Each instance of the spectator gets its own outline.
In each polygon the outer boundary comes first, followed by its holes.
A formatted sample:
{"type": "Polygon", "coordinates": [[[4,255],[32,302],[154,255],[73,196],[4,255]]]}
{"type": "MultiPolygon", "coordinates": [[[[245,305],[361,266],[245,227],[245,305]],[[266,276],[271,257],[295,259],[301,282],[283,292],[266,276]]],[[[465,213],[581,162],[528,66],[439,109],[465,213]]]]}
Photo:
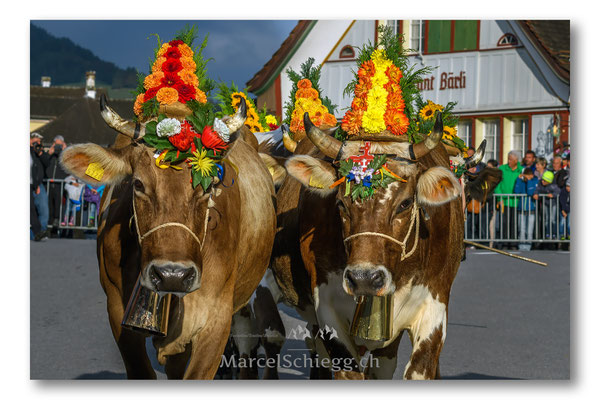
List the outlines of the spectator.
{"type": "Polygon", "coordinates": [[[95,187],[89,184],[86,184],[84,194],[84,201],[89,203],[88,214],[88,227],[92,227],[95,226],[95,221],[99,207],[101,197],[104,189],[104,185],[99,187],[95,187]]]}
{"type": "Polygon", "coordinates": [[[539,180],[541,180],[543,174],[546,170],[547,164],[548,163],[546,159],[542,157],[538,157],[537,161],[536,162],[534,174],[538,179],[539,180]]]}
{"type": "Polygon", "coordinates": [[[33,180],[33,167],[34,163],[32,154],[30,154],[30,238],[36,241],[40,241],[47,240],[48,238],[45,231],[42,231],[37,212],[35,205],[33,180]]]}
{"type": "Polygon", "coordinates": [[[570,181],[570,177],[568,177],[565,183],[565,185],[561,190],[559,197],[560,213],[560,230],[561,240],[565,239],[570,240],[570,181]]]}
{"type": "Polygon", "coordinates": [[[80,209],[82,192],[83,192],[84,186],[78,179],[71,175],[68,175],[65,180],[65,190],[67,191],[68,195],[66,210],[63,222],[60,224],[64,226],[67,225],[72,226],[75,224],[75,220],[76,212],[80,209]]]}
{"type": "MultiPolygon", "coordinates": [[[[560,161],[560,166],[558,170],[554,172],[554,181],[560,189],[564,188],[567,180],[569,178],[570,168],[569,170],[570,164],[570,160],[564,160],[560,157],[554,157],[560,160],[553,160],[553,169],[556,163],[557,168],[560,161]],[[567,161],[566,165],[563,165],[563,161],[567,161]]],[[[571,156],[566,156],[569,157],[571,156]]]]}
{"type": "Polygon", "coordinates": [[[556,220],[558,196],[560,195],[560,190],[554,181],[554,173],[550,171],[545,171],[537,186],[533,196],[533,199],[537,201],[540,195],[545,195],[542,200],[543,212],[542,216],[545,216],[545,222],[543,229],[543,234],[547,239],[551,238],[556,239],[556,220]]]}
{"type": "Polygon", "coordinates": [[[491,159],[487,161],[487,166],[489,167],[498,168],[499,163],[498,162],[498,161],[494,159],[491,159]]]}
{"type": "Polygon", "coordinates": [[[527,150],[523,159],[522,163],[523,169],[528,168],[532,169],[532,172],[535,168],[536,158],[536,153],[532,150],[527,150]]]}
{"type": "Polygon", "coordinates": [[[46,176],[49,181],[48,201],[49,215],[49,220],[54,228],[59,225],[60,217],[60,213],[63,196],[63,192],[61,182],[55,182],[55,180],[63,180],[67,175],[63,170],[59,163],[61,152],[67,147],[63,137],[58,134],[54,139],[52,145],[48,151],[49,157],[48,165],[46,169],[46,176]]]}
{"type": "Polygon", "coordinates": [[[535,203],[532,197],[538,184],[538,179],[530,167],[526,167],[521,175],[516,181],[514,190],[515,194],[524,194],[527,196],[520,197],[517,209],[520,215],[520,237],[519,250],[531,251],[535,219],[535,203]]]}
{"type": "MultiPolygon", "coordinates": [[[[514,196],[501,196],[495,207],[499,210],[500,220],[500,239],[517,239],[516,228],[516,223],[517,219],[516,210],[517,202],[514,196]]],[[[519,151],[510,151],[508,154],[508,160],[507,164],[502,165],[498,168],[502,171],[502,179],[496,188],[494,193],[501,194],[513,194],[515,183],[521,172],[521,167],[518,161],[520,157],[519,151]]],[[[516,242],[505,242],[505,247],[509,249],[518,249],[516,242]]]]}
{"type": "Polygon", "coordinates": [[[43,182],[45,176],[44,172],[48,164],[48,153],[44,152],[42,142],[43,137],[40,134],[33,132],[30,137],[31,174],[31,189],[35,207],[39,220],[41,232],[45,232],[41,235],[48,236],[47,230],[48,222],[48,199],[46,189],[43,182]]]}

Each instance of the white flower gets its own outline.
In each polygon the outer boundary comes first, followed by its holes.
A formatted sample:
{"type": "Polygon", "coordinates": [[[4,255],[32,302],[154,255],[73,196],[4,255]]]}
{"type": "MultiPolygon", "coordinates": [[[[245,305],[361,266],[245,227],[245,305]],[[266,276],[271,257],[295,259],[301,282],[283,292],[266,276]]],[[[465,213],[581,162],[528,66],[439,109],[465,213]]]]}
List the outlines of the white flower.
{"type": "Polygon", "coordinates": [[[166,118],[157,124],[156,129],[156,133],[158,137],[164,137],[164,136],[168,137],[173,136],[181,132],[181,123],[177,119],[173,118],[166,118]]]}
{"type": "Polygon", "coordinates": [[[230,131],[226,124],[221,120],[219,118],[215,118],[213,125],[213,129],[217,132],[218,136],[225,142],[229,142],[230,138],[230,131]]]}

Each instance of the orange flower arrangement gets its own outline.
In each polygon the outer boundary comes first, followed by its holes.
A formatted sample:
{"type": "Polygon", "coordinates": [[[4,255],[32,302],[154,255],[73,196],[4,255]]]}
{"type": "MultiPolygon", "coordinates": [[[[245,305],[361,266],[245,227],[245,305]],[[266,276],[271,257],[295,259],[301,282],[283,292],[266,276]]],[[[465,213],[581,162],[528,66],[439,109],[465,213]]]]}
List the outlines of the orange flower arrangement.
{"type": "Polygon", "coordinates": [[[308,79],[301,79],[296,84],[298,89],[295,94],[295,104],[290,124],[290,130],[294,133],[305,133],[303,118],[305,112],[308,112],[312,122],[316,127],[326,124],[334,127],[337,123],[336,117],[329,113],[327,109],[320,100],[318,91],[312,87],[312,82],[308,79]]]}
{"type": "Polygon", "coordinates": [[[160,104],[166,105],[175,103],[179,99],[179,95],[178,91],[174,88],[170,87],[164,87],[160,89],[159,89],[156,95],[156,99],[158,100],[160,104]]]}
{"type": "Polygon", "coordinates": [[[164,77],[164,73],[161,71],[157,71],[147,76],[144,80],[144,87],[146,90],[160,85],[161,81],[164,77]]]}

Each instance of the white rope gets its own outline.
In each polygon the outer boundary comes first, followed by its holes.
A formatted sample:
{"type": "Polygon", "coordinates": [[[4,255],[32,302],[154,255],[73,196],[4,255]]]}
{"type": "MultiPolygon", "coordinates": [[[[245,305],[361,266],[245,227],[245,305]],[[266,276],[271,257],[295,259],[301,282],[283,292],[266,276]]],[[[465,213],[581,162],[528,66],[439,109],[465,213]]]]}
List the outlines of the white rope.
{"type": "Polygon", "coordinates": [[[400,241],[393,237],[386,234],[381,233],[377,232],[362,232],[351,235],[344,239],[344,243],[345,242],[356,237],[363,236],[371,236],[380,237],[389,240],[398,245],[402,247],[401,261],[411,256],[415,251],[417,246],[419,235],[419,223],[420,219],[418,213],[417,203],[415,198],[413,202],[413,206],[411,212],[411,218],[409,227],[406,235],[403,241],[400,241]],[[406,246],[410,235],[412,231],[413,226],[415,226],[415,220],[416,224],[415,236],[412,249],[406,254],[406,246]]]}
{"type": "Polygon", "coordinates": [[[135,222],[136,231],[138,236],[138,241],[141,246],[143,240],[147,237],[152,233],[160,229],[171,226],[179,227],[189,232],[199,245],[202,252],[202,250],[206,236],[208,221],[209,213],[209,209],[207,209],[204,224],[204,235],[202,241],[200,241],[196,234],[187,226],[185,224],[174,222],[170,222],[159,225],[151,229],[142,235],[140,233],[136,211],[135,202],[135,193],[132,197],[133,213],[133,218],[135,222]]]}

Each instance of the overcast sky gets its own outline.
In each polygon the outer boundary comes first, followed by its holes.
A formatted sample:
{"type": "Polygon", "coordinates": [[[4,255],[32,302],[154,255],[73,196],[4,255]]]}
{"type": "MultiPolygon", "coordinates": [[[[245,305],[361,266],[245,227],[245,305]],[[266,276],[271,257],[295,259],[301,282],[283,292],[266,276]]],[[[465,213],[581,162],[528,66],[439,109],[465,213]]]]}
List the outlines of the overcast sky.
{"type": "Polygon", "coordinates": [[[158,34],[162,42],[171,40],[177,32],[188,24],[198,26],[198,38],[194,43],[199,45],[206,34],[209,34],[208,45],[204,52],[204,59],[212,58],[207,67],[210,77],[218,81],[235,82],[240,89],[260,70],[287,37],[298,21],[288,20],[271,20],[267,21],[251,20],[202,20],[198,21],[162,20],[32,20],[31,23],[44,29],[54,36],[68,38],[78,45],[91,51],[100,58],[113,63],[122,68],[132,67],[147,75],[149,67],[149,58],[153,56],[153,51],[157,45],[156,37],[150,35],[158,34]]]}

